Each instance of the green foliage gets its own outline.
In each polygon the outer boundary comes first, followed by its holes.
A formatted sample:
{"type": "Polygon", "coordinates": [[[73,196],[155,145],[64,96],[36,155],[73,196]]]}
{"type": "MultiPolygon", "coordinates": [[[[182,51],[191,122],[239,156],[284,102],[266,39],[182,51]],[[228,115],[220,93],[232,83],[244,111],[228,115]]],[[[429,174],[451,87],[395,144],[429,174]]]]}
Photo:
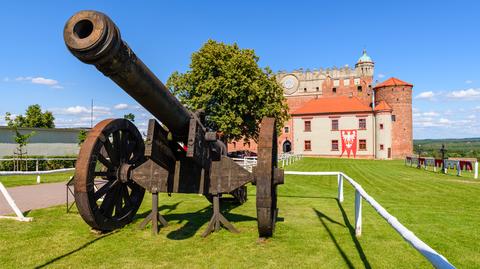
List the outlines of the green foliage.
{"type": "Polygon", "coordinates": [[[133,113],[129,113],[124,115],[124,119],[130,120],[132,122],[136,121],[135,120],[135,115],[133,113]]]}
{"type": "Polygon", "coordinates": [[[458,157],[475,158],[480,159],[480,138],[465,138],[463,139],[430,139],[414,140],[414,153],[417,154],[419,150],[422,152],[422,156],[432,156],[437,158],[441,158],[440,149],[444,143],[446,151],[445,157],[458,157]]]}
{"type": "Polygon", "coordinates": [[[7,112],[5,118],[9,127],[41,128],[54,128],[55,126],[54,121],[55,119],[52,113],[48,111],[42,112],[40,105],[35,104],[29,106],[26,111],[25,116],[19,115],[14,118],[11,117],[11,113],[7,112]]]}
{"type": "MultiPolygon", "coordinates": [[[[44,171],[65,168],[71,168],[75,167],[75,160],[38,160],[39,171],[44,171]]],[[[0,161],[0,171],[14,171],[14,160],[10,161],[0,161]]],[[[23,158],[76,158],[76,156],[36,156],[23,156],[23,158]]],[[[36,171],[36,161],[26,161],[27,165],[28,171],[36,171]]],[[[25,162],[23,159],[20,163],[22,170],[25,168],[25,162]]],[[[2,158],[10,159],[8,158],[14,158],[14,156],[6,156],[2,158]]]]}
{"type": "MultiPolygon", "coordinates": [[[[98,268],[100,261],[109,261],[102,267],[121,268],[131,265],[139,265],[143,268],[330,268],[393,268],[398,269],[433,268],[420,253],[415,250],[364,200],[362,210],[363,233],[361,237],[355,237],[354,189],[344,180],[345,201],[341,204],[337,202],[337,176],[302,176],[286,175],[286,184],[278,187],[278,200],[279,212],[274,236],[266,240],[258,240],[257,230],[255,187],[248,185],[248,201],[239,207],[226,201],[221,204],[223,214],[241,233],[234,234],[222,229],[206,238],[200,236],[207,226],[212,214],[211,205],[203,196],[178,194],[170,197],[165,193],[160,194],[161,205],[158,209],[170,224],[162,228],[157,236],[151,236],[151,224],[139,231],[138,226],[151,211],[151,196],[148,191],[133,223],[111,233],[95,234],[77,213],[65,214],[65,205],[45,209],[33,210],[27,215],[35,220],[25,224],[7,220],[0,221],[0,251],[9,255],[0,255],[1,268],[29,268],[46,266],[53,268],[98,268]]],[[[306,158],[286,168],[297,171],[343,171],[361,184],[366,191],[417,236],[444,256],[458,268],[478,268],[480,263],[480,242],[478,204],[480,185],[473,179],[442,174],[404,166],[403,161],[384,161],[306,158]]]]}
{"type": "Polygon", "coordinates": [[[85,130],[80,130],[79,134],[78,135],[78,143],[79,145],[83,144],[83,143],[85,140],[87,136],[88,132],[85,130]]]}
{"type": "Polygon", "coordinates": [[[279,86],[273,73],[269,68],[261,69],[258,65],[259,58],[252,49],[240,49],[237,44],[230,45],[218,42],[209,39],[198,52],[193,53],[191,59],[190,70],[184,73],[174,72],[167,81],[167,87],[191,110],[203,109],[207,117],[207,127],[223,132],[227,141],[242,139],[258,138],[259,124],[263,116],[276,117],[278,130],[280,131],[288,117],[288,108],[284,97],[282,88],[279,86]]]}

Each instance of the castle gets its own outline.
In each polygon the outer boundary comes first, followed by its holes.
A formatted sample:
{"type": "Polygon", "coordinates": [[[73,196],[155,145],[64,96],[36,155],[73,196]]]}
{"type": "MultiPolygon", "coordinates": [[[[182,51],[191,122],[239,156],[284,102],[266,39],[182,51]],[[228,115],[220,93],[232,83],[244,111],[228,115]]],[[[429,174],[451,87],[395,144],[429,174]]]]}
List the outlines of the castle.
{"type": "MultiPolygon", "coordinates": [[[[309,156],[346,157],[384,159],[401,158],[412,153],[413,148],[412,125],[412,91],[413,85],[393,77],[373,86],[374,68],[374,63],[365,50],[353,69],[348,67],[319,70],[296,70],[292,72],[279,72],[276,79],[283,88],[291,116],[290,120],[286,122],[281,135],[278,139],[280,152],[294,152],[309,156]]],[[[234,142],[229,145],[229,151],[244,149],[256,151],[256,146],[253,142],[242,145],[238,142],[234,142]]]]}

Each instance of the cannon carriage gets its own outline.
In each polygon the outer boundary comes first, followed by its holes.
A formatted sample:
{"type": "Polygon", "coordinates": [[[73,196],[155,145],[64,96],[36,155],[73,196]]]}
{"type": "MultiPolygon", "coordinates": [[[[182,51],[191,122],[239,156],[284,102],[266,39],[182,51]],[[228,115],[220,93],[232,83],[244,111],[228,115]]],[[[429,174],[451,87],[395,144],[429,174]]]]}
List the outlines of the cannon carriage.
{"type": "Polygon", "coordinates": [[[258,144],[258,164],[251,173],[226,156],[226,147],[217,137],[215,130],[208,130],[205,126],[205,114],[201,111],[190,112],[177,99],[135,54],[121,38],[119,30],[109,17],[102,13],[94,11],[81,11],[72,16],[67,22],[64,29],[64,40],[70,52],[82,62],[93,65],[101,72],[112,80],[154,116],[148,123],[148,132],[145,141],[134,125],[126,119],[107,119],[97,124],[89,133],[80,150],[76,166],[74,189],[75,199],[79,212],[86,223],[95,229],[106,231],[117,229],[131,222],[141,204],[146,190],[152,193],[152,211],[142,224],[152,221],[152,228],[156,233],[158,222],[167,226],[166,220],[158,212],[158,193],[192,193],[206,195],[213,204],[213,215],[203,236],[219,229],[221,225],[233,232],[237,231],[220,212],[220,195],[232,194],[238,203],[246,202],[246,184],[251,183],[256,185],[256,199],[258,230],[260,237],[268,237],[273,235],[277,213],[277,185],[283,184],[283,170],[277,168],[277,137],[274,118],[262,118],[258,144]],[[96,188],[96,183],[101,178],[102,185],[96,188]]]}

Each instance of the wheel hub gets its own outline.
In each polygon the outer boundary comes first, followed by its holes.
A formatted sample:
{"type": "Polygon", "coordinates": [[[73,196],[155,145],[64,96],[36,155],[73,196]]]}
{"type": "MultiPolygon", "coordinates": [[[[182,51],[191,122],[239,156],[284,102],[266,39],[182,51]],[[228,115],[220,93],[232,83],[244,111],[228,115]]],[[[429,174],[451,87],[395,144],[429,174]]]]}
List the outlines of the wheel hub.
{"type": "Polygon", "coordinates": [[[122,163],[117,170],[117,177],[121,182],[126,183],[127,183],[130,178],[130,173],[132,169],[132,165],[126,163],[122,163]]]}

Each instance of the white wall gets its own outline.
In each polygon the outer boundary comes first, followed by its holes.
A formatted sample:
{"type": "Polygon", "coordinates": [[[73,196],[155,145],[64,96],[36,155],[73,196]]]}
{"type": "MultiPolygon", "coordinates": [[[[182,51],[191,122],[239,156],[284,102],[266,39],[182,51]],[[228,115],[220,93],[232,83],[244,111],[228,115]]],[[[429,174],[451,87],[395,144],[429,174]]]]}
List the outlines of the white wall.
{"type": "MultiPolygon", "coordinates": [[[[328,156],[336,157],[341,155],[341,137],[340,130],[351,129],[356,129],[358,134],[357,141],[357,156],[362,157],[373,157],[373,151],[374,147],[373,142],[373,114],[358,114],[366,117],[358,117],[354,114],[346,114],[336,115],[339,122],[339,131],[331,131],[331,119],[329,115],[313,116],[301,116],[293,118],[294,146],[296,153],[301,153],[305,155],[328,156]],[[366,118],[366,130],[358,130],[359,124],[359,118],[366,118]],[[358,142],[361,139],[365,139],[367,144],[367,149],[360,152],[358,142]],[[339,146],[339,151],[331,151],[331,140],[338,140],[339,146]],[[309,120],[311,121],[311,132],[304,132],[304,121],[309,120]],[[304,151],[304,140],[311,140],[311,151],[304,151]]],[[[343,156],[347,156],[345,151],[343,156]]]]}

